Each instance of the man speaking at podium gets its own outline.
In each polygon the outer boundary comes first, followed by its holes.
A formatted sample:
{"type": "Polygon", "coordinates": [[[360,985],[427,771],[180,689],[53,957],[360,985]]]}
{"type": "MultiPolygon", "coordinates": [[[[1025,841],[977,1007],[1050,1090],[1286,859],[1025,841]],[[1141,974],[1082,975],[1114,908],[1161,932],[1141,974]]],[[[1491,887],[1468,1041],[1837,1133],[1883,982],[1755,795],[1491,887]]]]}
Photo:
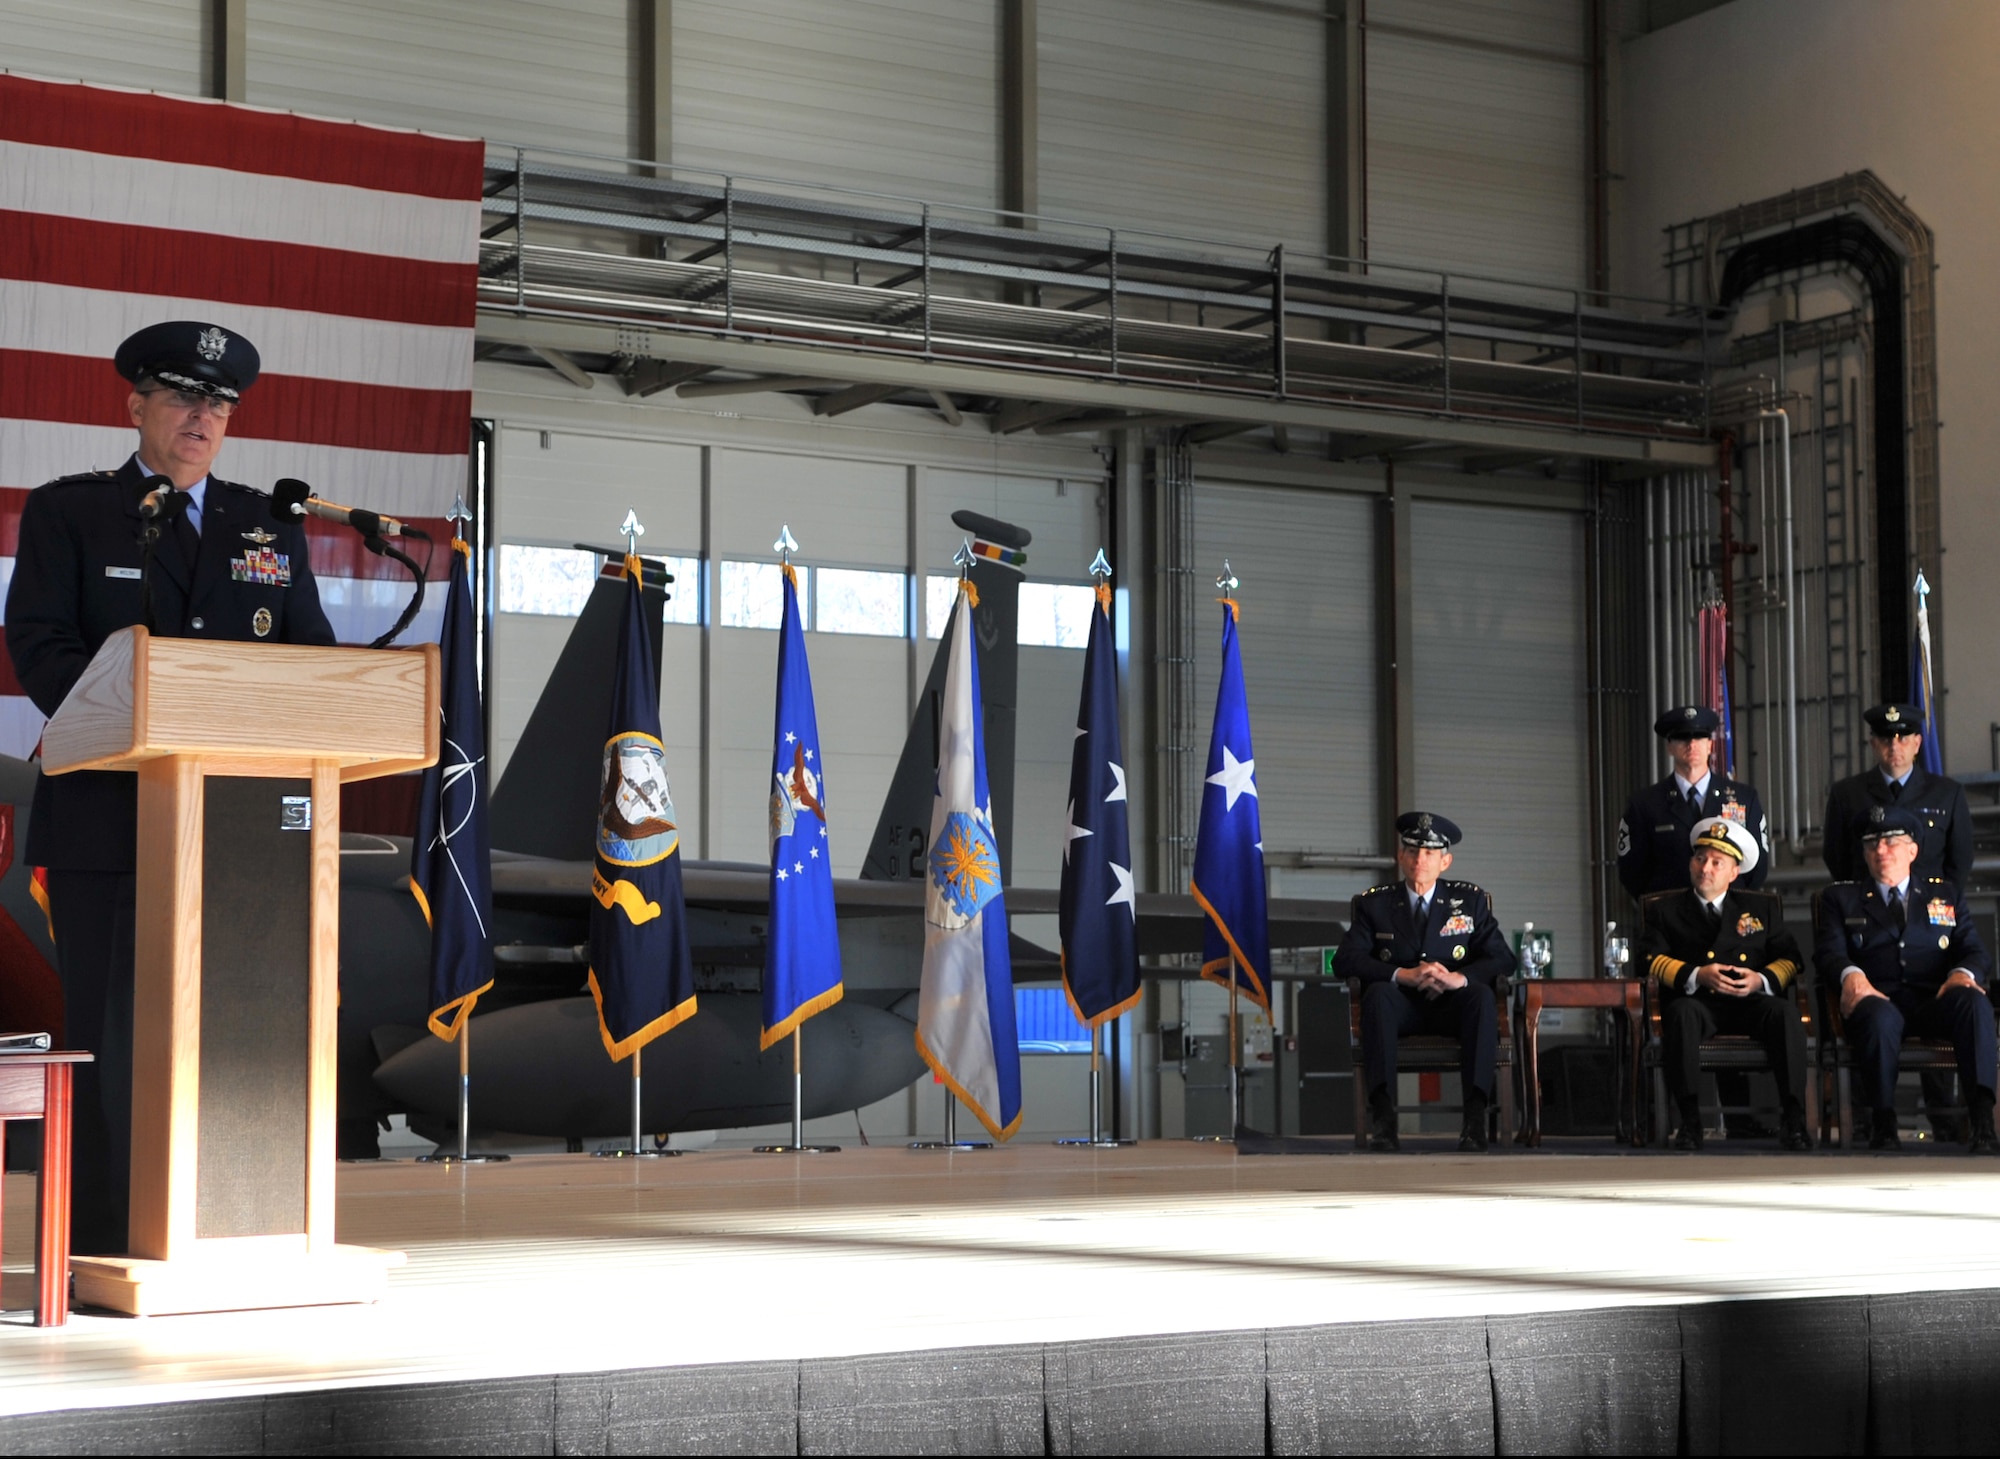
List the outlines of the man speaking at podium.
{"type": "MultiPolygon", "coordinates": [[[[6,640],[17,678],[42,715],[52,716],[108,636],[145,620],[146,586],[142,532],[149,520],[161,525],[150,571],[155,631],[165,636],[332,646],[336,639],[318,600],[302,527],[273,520],[266,494],[210,475],[237,405],[259,374],[259,354],[245,338],[212,323],[174,321],[144,328],[121,343],[113,362],[132,387],[125,404],[139,436],[134,454],[120,468],[59,478],[31,492],[21,515],[16,563],[5,607],[6,640]]],[[[135,929],[136,776],[130,772],[81,772],[37,779],[25,856],[47,870],[50,912],[65,1000],[64,1044],[98,1056],[78,1071],[74,1115],[72,1244],[78,1255],[119,1254],[127,1250],[135,929]]]]}

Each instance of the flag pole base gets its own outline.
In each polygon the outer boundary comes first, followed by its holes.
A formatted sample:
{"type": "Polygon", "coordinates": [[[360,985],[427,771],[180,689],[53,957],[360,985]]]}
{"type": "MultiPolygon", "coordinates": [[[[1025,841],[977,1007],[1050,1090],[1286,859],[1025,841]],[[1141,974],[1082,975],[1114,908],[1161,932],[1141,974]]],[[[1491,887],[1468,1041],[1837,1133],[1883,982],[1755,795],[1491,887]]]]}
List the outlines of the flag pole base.
{"type": "Polygon", "coordinates": [[[1051,1143],[1060,1146],[1100,1148],[1119,1148],[1138,1144],[1136,1140],[1101,1138],[1072,1137],[1057,1139],[1051,1143]]]}
{"type": "Polygon", "coordinates": [[[774,1154],[784,1154],[788,1153],[807,1154],[840,1153],[842,1147],[835,1145],[807,1144],[775,1144],[752,1147],[753,1153],[774,1154]]]}
{"type": "Polygon", "coordinates": [[[503,1153],[469,1153],[462,1155],[455,1152],[438,1151],[428,1154],[414,1157],[414,1163],[430,1163],[444,1165],[492,1163],[504,1163],[511,1160],[511,1155],[503,1153]]]}
{"type": "Polygon", "coordinates": [[[940,1141],[914,1141],[909,1143],[908,1148],[914,1150],[976,1151],[993,1149],[994,1145],[990,1142],[938,1140],[940,1141]]]}
{"type": "Polygon", "coordinates": [[[594,1158],[621,1159],[645,1159],[678,1157],[685,1152],[669,1149],[634,1149],[627,1147],[600,1149],[592,1153],[594,1158]]]}
{"type": "Polygon", "coordinates": [[[1185,1136],[1186,1142],[1199,1143],[1234,1144],[1234,1136],[1202,1135],[1185,1136]]]}

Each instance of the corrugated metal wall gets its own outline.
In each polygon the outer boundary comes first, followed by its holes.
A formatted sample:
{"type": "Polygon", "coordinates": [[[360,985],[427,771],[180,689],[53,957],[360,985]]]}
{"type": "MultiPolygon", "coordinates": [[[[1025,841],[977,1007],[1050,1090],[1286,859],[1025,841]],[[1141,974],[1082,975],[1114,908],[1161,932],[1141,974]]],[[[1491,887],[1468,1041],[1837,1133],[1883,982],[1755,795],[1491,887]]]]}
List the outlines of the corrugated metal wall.
{"type": "Polygon", "coordinates": [[[0,66],[33,75],[190,94],[201,91],[206,50],[203,0],[6,0],[0,7],[0,66]]]}
{"type": "Polygon", "coordinates": [[[813,181],[940,202],[992,206],[998,190],[998,13],[991,0],[846,0],[835,6],[816,0],[674,0],[674,160],[695,167],[813,181]]]}
{"type": "Polygon", "coordinates": [[[384,0],[258,0],[246,9],[247,100],[259,104],[454,134],[621,156],[630,153],[629,21],[626,0],[567,0],[559,7],[526,0],[428,0],[415,5],[384,0]]]}
{"type": "Polygon", "coordinates": [[[1040,137],[1040,212],[1060,217],[1269,246],[1279,240],[1314,252],[1325,247],[1324,23],[1310,6],[1293,17],[1270,5],[1251,9],[1211,0],[1040,0],[1039,13],[1040,137]]]}
{"type": "Polygon", "coordinates": [[[1590,911],[1583,522],[1576,514],[1418,500],[1412,507],[1413,554],[1417,567],[1414,632],[1417,781],[1420,806],[1458,822],[1466,835],[1450,875],[1478,883],[1494,895],[1499,923],[1512,934],[1526,919],[1555,930],[1556,972],[1567,977],[1594,973],[1598,955],[1590,911]]]}
{"type": "Polygon", "coordinates": [[[1576,286],[1585,282],[1587,209],[1585,162],[1587,87],[1580,0],[1369,0],[1367,11],[1367,222],[1369,257],[1576,286]]]}

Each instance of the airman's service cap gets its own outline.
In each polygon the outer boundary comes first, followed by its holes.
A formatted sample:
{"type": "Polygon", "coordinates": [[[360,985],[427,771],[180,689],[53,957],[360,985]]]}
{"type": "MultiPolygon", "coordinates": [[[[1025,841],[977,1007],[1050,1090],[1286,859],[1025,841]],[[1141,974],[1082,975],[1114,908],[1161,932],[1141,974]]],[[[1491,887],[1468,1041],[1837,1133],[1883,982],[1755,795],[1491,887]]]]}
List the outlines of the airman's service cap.
{"type": "Polygon", "coordinates": [[[1902,836],[1918,839],[1923,831],[1922,822],[1913,811],[1899,806],[1887,805],[1874,805],[1857,817],[1852,825],[1852,833],[1864,843],[1902,836]]]}
{"type": "Polygon", "coordinates": [[[1922,734],[1925,728],[1924,716],[1920,707],[1911,703],[1892,702],[1877,705],[1864,712],[1864,718],[1873,736],[1886,739],[1896,736],[1922,734]]]}
{"type": "Polygon", "coordinates": [[[1720,723],[1720,717],[1716,710],[1702,706],[1688,705],[1671,708],[1662,712],[1654,723],[1655,734],[1669,740],[1682,740],[1714,737],[1720,723]]]}
{"type": "Polygon", "coordinates": [[[1453,822],[1428,812],[1409,812],[1398,817],[1395,826],[1400,844],[1413,849],[1447,849],[1462,840],[1462,831],[1453,822]]]}
{"type": "Polygon", "coordinates": [[[145,327],[122,341],[113,359],[119,374],[135,384],[150,377],[174,389],[235,402],[254,383],[260,372],[260,355],[254,346],[241,336],[213,324],[196,321],[169,321],[145,327]]]}

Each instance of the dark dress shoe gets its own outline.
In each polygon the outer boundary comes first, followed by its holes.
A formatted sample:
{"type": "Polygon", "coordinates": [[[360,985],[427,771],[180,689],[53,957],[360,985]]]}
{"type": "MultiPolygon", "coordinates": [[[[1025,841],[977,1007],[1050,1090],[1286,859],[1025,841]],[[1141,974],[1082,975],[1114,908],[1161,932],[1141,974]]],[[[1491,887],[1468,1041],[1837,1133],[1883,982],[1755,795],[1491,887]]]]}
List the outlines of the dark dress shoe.
{"type": "Polygon", "coordinates": [[[1679,1151],[1700,1151],[1703,1147],[1703,1132],[1699,1125],[1682,1124],[1675,1129],[1669,1143],[1672,1149],[1679,1151]]]}
{"type": "Polygon", "coordinates": [[[1780,1149],[1792,1152],[1804,1152],[1814,1149],[1814,1143],[1803,1115],[1788,1113],[1782,1117],[1778,1141],[1780,1149]]]}
{"type": "Polygon", "coordinates": [[[1900,1150],[1901,1146],[1896,1115],[1893,1110],[1877,1110],[1871,1119],[1868,1146],[1869,1150],[1900,1150]]]}
{"type": "Polygon", "coordinates": [[[1392,1114],[1387,1119],[1377,1118],[1372,1119],[1368,1136],[1368,1150],[1377,1153],[1392,1153],[1400,1151],[1400,1141],[1395,1118],[1392,1114]]]}
{"type": "Polygon", "coordinates": [[[1968,1147],[1968,1153],[1975,1155],[1987,1155],[2000,1154],[2000,1138],[1989,1121],[1982,1129],[1975,1121],[1968,1147]]]}
{"type": "Polygon", "coordinates": [[[1489,1101],[1474,1094],[1468,1096],[1465,1103],[1461,1135],[1457,1147],[1460,1152],[1486,1152],[1489,1148],[1489,1101]]]}

